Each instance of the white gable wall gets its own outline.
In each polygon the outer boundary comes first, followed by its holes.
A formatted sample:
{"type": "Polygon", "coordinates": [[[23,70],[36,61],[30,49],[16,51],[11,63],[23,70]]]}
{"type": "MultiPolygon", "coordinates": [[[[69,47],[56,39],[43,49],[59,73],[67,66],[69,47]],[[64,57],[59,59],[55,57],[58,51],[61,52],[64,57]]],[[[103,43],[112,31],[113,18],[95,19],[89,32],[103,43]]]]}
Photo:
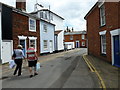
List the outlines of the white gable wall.
{"type": "Polygon", "coordinates": [[[53,21],[50,22],[56,25],[55,27],[55,31],[59,30],[63,30],[64,29],[63,26],[63,19],[62,19],[54,14],[53,15],[53,21]]]}

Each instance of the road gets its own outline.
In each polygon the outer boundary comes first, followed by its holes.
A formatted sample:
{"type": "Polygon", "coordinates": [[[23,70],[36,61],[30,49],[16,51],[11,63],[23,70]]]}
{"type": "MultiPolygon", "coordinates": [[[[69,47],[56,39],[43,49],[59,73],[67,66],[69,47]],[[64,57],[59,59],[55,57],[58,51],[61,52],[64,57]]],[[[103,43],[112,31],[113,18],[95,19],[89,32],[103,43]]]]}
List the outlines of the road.
{"type": "Polygon", "coordinates": [[[12,76],[12,72],[9,71],[4,74],[3,75],[4,78],[6,76],[8,78],[3,79],[2,82],[2,88],[99,88],[99,81],[95,74],[96,73],[91,72],[82,57],[83,54],[86,53],[87,50],[82,48],[80,49],[76,49],[65,52],[61,52],[61,53],[47,55],[39,58],[40,64],[41,62],[41,67],[39,71],[39,75],[36,76],[32,78],[29,78],[29,75],[28,68],[26,67],[23,68],[23,72],[22,76],[18,77],[19,76],[12,76]]]}

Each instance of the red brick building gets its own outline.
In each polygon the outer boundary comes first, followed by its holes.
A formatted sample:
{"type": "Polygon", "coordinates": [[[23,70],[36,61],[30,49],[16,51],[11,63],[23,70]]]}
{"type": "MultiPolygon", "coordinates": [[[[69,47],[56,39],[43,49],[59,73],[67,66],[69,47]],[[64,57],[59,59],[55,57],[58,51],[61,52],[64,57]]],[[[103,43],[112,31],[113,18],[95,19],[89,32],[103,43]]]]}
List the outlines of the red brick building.
{"type": "Polygon", "coordinates": [[[24,2],[16,2],[16,8],[18,9],[13,8],[12,13],[12,30],[13,34],[12,32],[13,40],[13,48],[16,48],[18,44],[21,44],[22,45],[24,49],[24,53],[26,53],[27,48],[29,47],[31,43],[33,43],[38,54],[39,56],[40,54],[40,29],[39,25],[40,27],[39,21],[40,23],[39,19],[38,19],[35,17],[25,12],[26,8],[26,3],[24,2]]]}
{"type": "Polygon", "coordinates": [[[113,65],[120,66],[120,2],[97,2],[87,14],[85,17],[85,18],[87,22],[87,30],[88,46],[88,54],[91,54],[95,56],[105,60],[112,63],[113,65]]]}
{"type": "Polygon", "coordinates": [[[86,39],[87,41],[86,37],[87,39],[86,35],[87,37],[86,31],[65,31],[64,34],[64,42],[74,42],[75,49],[76,48],[80,48],[80,47],[84,48],[87,47],[87,43],[86,39]]]}

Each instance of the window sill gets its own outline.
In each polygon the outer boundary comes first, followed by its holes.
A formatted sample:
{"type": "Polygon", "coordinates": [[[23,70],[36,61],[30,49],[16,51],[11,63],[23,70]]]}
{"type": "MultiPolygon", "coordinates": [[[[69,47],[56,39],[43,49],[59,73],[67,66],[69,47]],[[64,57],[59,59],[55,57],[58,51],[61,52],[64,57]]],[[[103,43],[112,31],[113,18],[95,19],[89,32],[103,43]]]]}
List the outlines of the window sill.
{"type": "Polygon", "coordinates": [[[107,26],[106,25],[106,24],[99,27],[100,28],[107,26]]]}
{"type": "Polygon", "coordinates": [[[106,56],[106,54],[102,53],[101,52],[101,56],[107,57],[106,56]]]}
{"type": "Polygon", "coordinates": [[[37,32],[34,30],[28,30],[31,32],[37,32]]]}

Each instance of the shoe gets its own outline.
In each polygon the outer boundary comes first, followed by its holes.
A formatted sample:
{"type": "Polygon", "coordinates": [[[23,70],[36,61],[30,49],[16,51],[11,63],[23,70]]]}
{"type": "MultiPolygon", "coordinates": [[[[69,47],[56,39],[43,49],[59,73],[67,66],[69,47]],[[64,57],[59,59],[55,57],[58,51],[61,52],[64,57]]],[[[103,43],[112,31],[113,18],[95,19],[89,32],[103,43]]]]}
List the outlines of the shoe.
{"type": "Polygon", "coordinates": [[[34,76],[38,75],[38,73],[34,73],[34,76]]]}
{"type": "Polygon", "coordinates": [[[19,74],[17,75],[19,76],[23,75],[21,74],[23,73],[19,74]]]}
{"type": "Polygon", "coordinates": [[[22,74],[18,75],[18,76],[22,76],[20,75],[22,74]]]}
{"type": "Polygon", "coordinates": [[[34,77],[32,76],[34,75],[30,75],[30,78],[34,77]]]}

